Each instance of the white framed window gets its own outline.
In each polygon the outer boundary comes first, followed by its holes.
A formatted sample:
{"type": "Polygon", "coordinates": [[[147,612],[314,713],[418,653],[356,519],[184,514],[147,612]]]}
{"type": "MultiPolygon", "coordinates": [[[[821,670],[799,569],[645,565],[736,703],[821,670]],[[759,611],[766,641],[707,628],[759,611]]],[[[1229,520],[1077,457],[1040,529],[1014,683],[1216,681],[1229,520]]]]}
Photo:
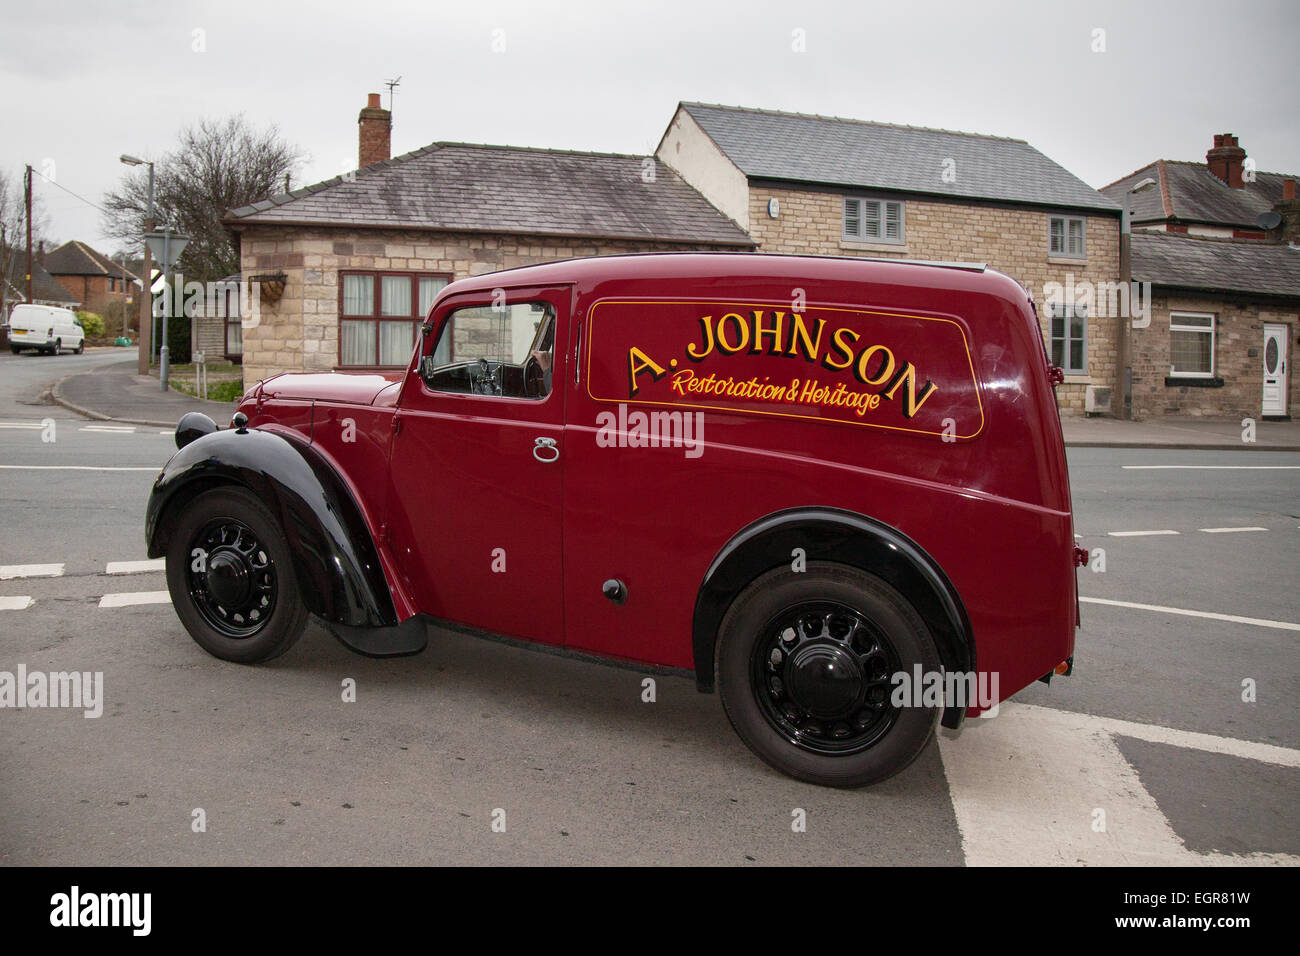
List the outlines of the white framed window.
{"type": "Polygon", "coordinates": [[[903,201],[847,196],[843,200],[843,236],[844,240],[900,244],[905,243],[904,205],[903,201]]]}
{"type": "Polygon", "coordinates": [[[1049,218],[1049,255],[1070,258],[1086,259],[1086,220],[1082,217],[1062,217],[1054,216],[1049,218]]]}
{"type": "Polygon", "coordinates": [[[339,366],[344,367],[369,368],[401,368],[409,361],[416,340],[418,326],[427,314],[438,291],[450,281],[449,276],[412,273],[347,272],[340,275],[339,366]]]}
{"type": "Polygon", "coordinates": [[[1206,313],[1170,312],[1170,377],[1189,377],[1210,378],[1214,377],[1215,331],[1215,315],[1206,313]]]}
{"type": "Polygon", "coordinates": [[[1086,306],[1050,303],[1048,309],[1050,328],[1050,352],[1052,364],[1061,368],[1068,374],[1087,374],[1087,327],[1086,306]]]}

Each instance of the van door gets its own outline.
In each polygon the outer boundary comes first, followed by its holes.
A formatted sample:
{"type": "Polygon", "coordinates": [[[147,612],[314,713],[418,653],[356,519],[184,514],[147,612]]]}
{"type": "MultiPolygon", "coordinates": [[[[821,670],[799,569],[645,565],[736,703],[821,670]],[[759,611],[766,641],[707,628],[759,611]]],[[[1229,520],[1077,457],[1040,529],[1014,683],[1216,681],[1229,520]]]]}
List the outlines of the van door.
{"type": "Polygon", "coordinates": [[[570,301],[569,288],[533,288],[456,295],[439,305],[433,316],[434,332],[421,340],[420,359],[428,358],[429,375],[409,372],[399,403],[391,449],[388,524],[391,551],[420,612],[502,635],[559,645],[563,642],[562,503],[564,461],[562,380],[570,301]]]}

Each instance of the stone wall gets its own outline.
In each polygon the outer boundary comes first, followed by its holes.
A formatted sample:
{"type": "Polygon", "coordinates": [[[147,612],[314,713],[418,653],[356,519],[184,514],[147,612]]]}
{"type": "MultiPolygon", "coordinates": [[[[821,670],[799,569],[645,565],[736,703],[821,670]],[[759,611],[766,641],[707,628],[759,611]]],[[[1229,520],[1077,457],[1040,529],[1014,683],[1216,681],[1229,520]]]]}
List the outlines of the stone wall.
{"type": "Polygon", "coordinates": [[[1133,418],[1157,420],[1177,415],[1226,420],[1259,419],[1262,409],[1264,323],[1279,323],[1288,325],[1289,412],[1294,415],[1300,401],[1300,378],[1289,373],[1298,346],[1297,335],[1300,330],[1300,304],[1290,310],[1246,298],[1202,298],[1192,294],[1158,293],[1154,296],[1150,327],[1133,330],[1133,418]],[[1208,313],[1215,316],[1214,377],[1212,385],[1165,384],[1170,375],[1170,312],[1208,313]]]}
{"type": "Polygon", "coordinates": [[[244,381],[246,386],[281,371],[331,371],[338,364],[339,270],[390,270],[450,275],[455,279],[565,258],[651,251],[700,251],[708,247],[652,242],[568,239],[400,231],[251,226],[241,236],[241,266],[244,277],[283,271],[288,279],[280,301],[272,305],[263,301],[255,325],[250,321],[244,329],[244,381]]]}
{"type": "MultiPolygon", "coordinates": [[[[904,245],[843,241],[843,192],[800,190],[751,185],[749,225],[761,252],[982,262],[1013,277],[1033,293],[1046,341],[1048,333],[1044,286],[1051,281],[1067,286],[1067,275],[1073,275],[1073,283],[1116,283],[1119,275],[1118,216],[1095,215],[1086,217],[1085,260],[1049,257],[1049,212],[1045,210],[910,199],[905,200],[904,245]],[[768,215],[768,203],[773,197],[779,200],[779,215],[775,220],[768,215]]],[[[1087,375],[1072,375],[1056,390],[1061,410],[1082,413],[1086,385],[1112,386],[1116,381],[1118,323],[1114,316],[1101,316],[1094,310],[1087,324],[1087,375]]],[[[1055,215],[1080,215],[1063,209],[1055,215]]]]}

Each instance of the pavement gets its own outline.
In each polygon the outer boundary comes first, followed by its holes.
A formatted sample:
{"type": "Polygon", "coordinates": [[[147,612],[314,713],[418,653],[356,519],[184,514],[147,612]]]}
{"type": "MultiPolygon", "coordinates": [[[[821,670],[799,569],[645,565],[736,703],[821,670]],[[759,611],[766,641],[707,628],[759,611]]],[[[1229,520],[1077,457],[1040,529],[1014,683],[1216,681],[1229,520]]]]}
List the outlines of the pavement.
{"type": "Polygon", "coordinates": [[[1239,420],[1200,420],[1193,418],[1181,418],[1175,422],[1163,421],[1125,421],[1109,418],[1087,418],[1079,416],[1062,417],[1062,425],[1066,446],[1073,447],[1147,448],[1221,450],[1300,451],[1300,421],[1272,422],[1257,421],[1253,423],[1253,431],[1239,420]]]}
{"type": "Polygon", "coordinates": [[[157,378],[138,375],[136,358],[133,354],[121,361],[65,376],[52,385],[51,398],[58,404],[81,415],[94,419],[132,424],[166,427],[173,426],[186,413],[196,411],[206,414],[220,425],[227,424],[236,407],[236,403],[207,401],[174,390],[162,391],[157,378]]]}
{"type": "MultiPolygon", "coordinates": [[[[1114,419],[1067,416],[1061,421],[1067,447],[1153,448],[1219,450],[1300,451],[1300,422],[1255,422],[1253,437],[1240,421],[1181,419],[1176,422],[1158,421],[1122,421],[1114,419]]],[[[144,425],[171,426],[186,412],[200,411],[223,425],[233,413],[236,404],[206,401],[174,391],[161,392],[156,378],[136,375],[136,362],[134,358],[65,377],[54,385],[51,397],[59,404],[79,414],[96,419],[144,425]]]]}

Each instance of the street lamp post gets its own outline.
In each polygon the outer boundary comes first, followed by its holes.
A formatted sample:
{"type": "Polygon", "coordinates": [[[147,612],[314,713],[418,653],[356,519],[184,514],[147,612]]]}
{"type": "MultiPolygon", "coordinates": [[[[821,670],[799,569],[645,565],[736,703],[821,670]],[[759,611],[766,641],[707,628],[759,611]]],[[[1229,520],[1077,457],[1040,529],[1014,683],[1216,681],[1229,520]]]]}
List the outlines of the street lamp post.
{"type": "MultiPolygon", "coordinates": [[[[142,272],[142,292],[139,312],[138,375],[148,375],[152,350],[151,277],[152,265],[150,259],[150,251],[146,242],[142,272]]],[[[145,226],[146,234],[154,229],[154,164],[127,154],[122,154],[119,161],[130,166],[147,165],[149,169],[148,200],[148,211],[145,226]]]]}
{"type": "Polygon", "coordinates": [[[160,327],[161,345],[159,354],[160,376],[160,386],[163,391],[168,389],[169,353],[167,339],[172,297],[170,286],[170,272],[172,267],[179,258],[190,241],[188,237],[179,234],[173,235],[170,230],[170,226],[165,226],[162,232],[151,232],[146,235],[146,241],[150,250],[163,267],[163,284],[164,306],[160,327]]]}
{"type": "Polygon", "coordinates": [[[1118,398],[1119,410],[1116,416],[1129,421],[1132,415],[1131,323],[1133,298],[1132,292],[1130,196],[1157,184],[1155,179],[1147,177],[1134,184],[1123,195],[1120,241],[1120,269],[1122,285],[1129,293],[1129,306],[1127,315],[1120,316],[1120,330],[1118,354],[1118,398]]]}

